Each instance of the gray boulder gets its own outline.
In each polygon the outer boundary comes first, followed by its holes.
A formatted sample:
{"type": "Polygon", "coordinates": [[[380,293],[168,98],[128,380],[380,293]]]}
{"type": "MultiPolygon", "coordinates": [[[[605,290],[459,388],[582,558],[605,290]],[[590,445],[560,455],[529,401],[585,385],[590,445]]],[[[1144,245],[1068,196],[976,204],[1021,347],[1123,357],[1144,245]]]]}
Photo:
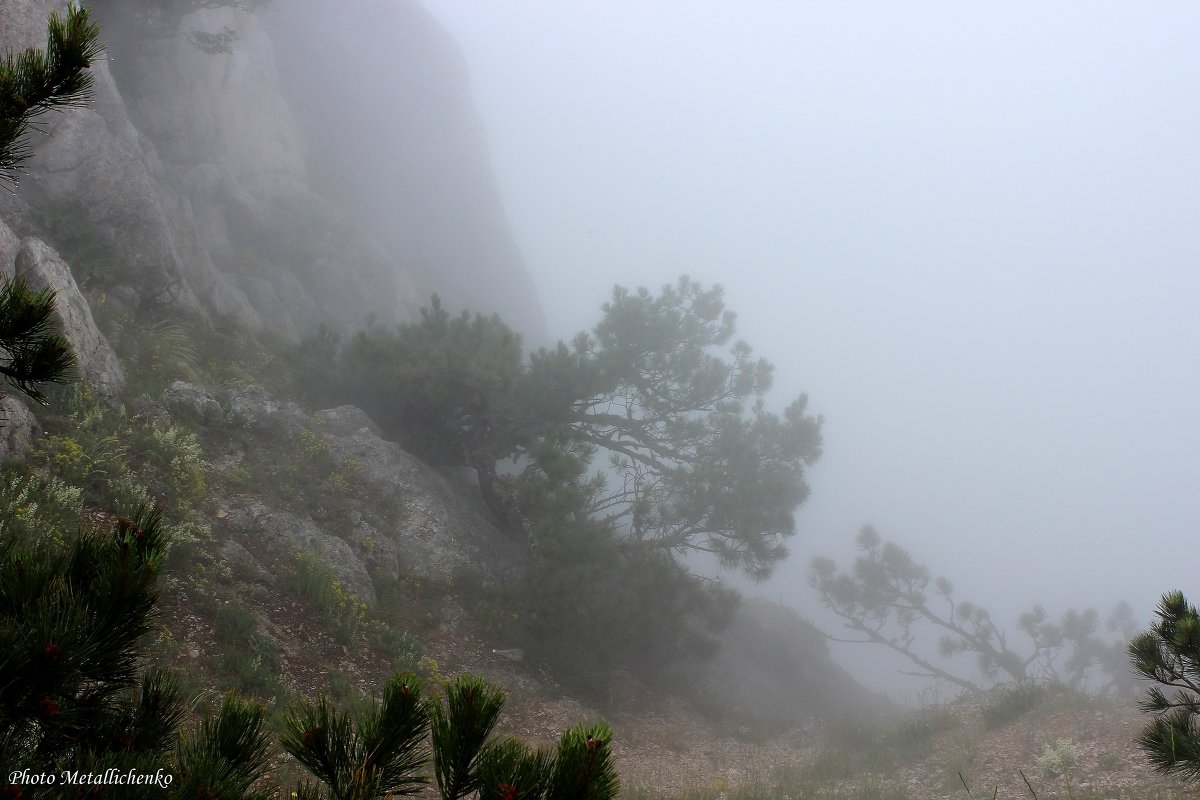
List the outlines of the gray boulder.
{"type": "Polygon", "coordinates": [[[449,574],[461,568],[475,569],[486,578],[497,579],[511,573],[525,562],[528,554],[522,545],[499,530],[490,520],[487,510],[476,494],[466,491],[393,443],[383,440],[365,427],[349,435],[329,437],[331,452],[339,461],[351,459],[362,465],[363,478],[371,489],[381,496],[395,498],[399,508],[400,521],[393,530],[384,532],[397,544],[407,567],[424,574],[449,574]]]}
{"type": "Polygon", "coordinates": [[[224,419],[224,411],[219,402],[203,387],[183,381],[176,380],[163,393],[161,399],[163,405],[175,415],[195,419],[206,425],[217,425],[224,419]]]}
{"type": "Polygon", "coordinates": [[[258,539],[281,558],[289,562],[299,553],[313,553],[321,565],[327,566],[347,590],[369,605],[374,605],[376,601],[375,588],[363,562],[346,541],[322,531],[312,520],[272,509],[259,502],[254,502],[244,507],[231,510],[227,520],[229,525],[247,536],[258,539]]]}
{"type": "Polygon", "coordinates": [[[376,436],[381,436],[381,429],[360,409],[351,405],[345,405],[319,411],[313,416],[314,421],[318,423],[322,430],[334,436],[348,436],[364,429],[376,436]]]}
{"type": "Polygon", "coordinates": [[[227,540],[220,546],[220,556],[225,563],[231,566],[235,574],[264,586],[272,586],[276,585],[276,580],[264,567],[260,561],[243,546],[234,540],[227,540]]]}
{"type": "Polygon", "coordinates": [[[266,432],[277,432],[292,435],[309,424],[309,419],[295,403],[278,401],[260,386],[249,386],[231,393],[228,403],[231,420],[236,425],[266,432]]]}
{"type": "Polygon", "coordinates": [[[89,304],[80,291],[66,263],[60,258],[55,250],[36,237],[29,237],[22,241],[16,260],[15,269],[17,277],[24,278],[33,290],[52,289],[56,292],[56,307],[63,326],[63,333],[75,349],[81,377],[98,394],[109,399],[115,398],[124,386],[124,373],[116,356],[106,339],[96,326],[89,304]]]}
{"type": "Polygon", "coordinates": [[[21,456],[31,449],[38,426],[37,419],[21,399],[11,394],[5,395],[0,388],[0,462],[21,456]]]}
{"type": "Polygon", "coordinates": [[[163,404],[155,400],[146,394],[141,394],[131,400],[129,406],[135,418],[158,430],[165,430],[174,423],[170,413],[163,404]]]}

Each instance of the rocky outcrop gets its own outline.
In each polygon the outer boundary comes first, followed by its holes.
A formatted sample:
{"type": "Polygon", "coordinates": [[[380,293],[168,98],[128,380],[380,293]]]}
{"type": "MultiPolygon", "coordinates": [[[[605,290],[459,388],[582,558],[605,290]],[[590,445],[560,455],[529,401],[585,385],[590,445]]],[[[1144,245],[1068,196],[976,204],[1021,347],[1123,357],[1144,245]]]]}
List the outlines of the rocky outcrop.
{"type": "Polygon", "coordinates": [[[358,432],[364,429],[369,433],[381,437],[381,429],[362,410],[350,405],[344,405],[335,408],[319,411],[314,415],[313,419],[321,429],[335,436],[347,436],[358,432]]]}
{"type": "Polygon", "coordinates": [[[347,590],[369,605],[375,605],[376,597],[374,585],[364,563],[346,541],[322,530],[310,520],[285,512],[274,510],[259,502],[253,502],[244,507],[233,510],[228,516],[228,524],[236,530],[246,533],[287,561],[299,554],[308,553],[316,557],[318,563],[329,569],[342,583],[347,590]]]}
{"type": "Polygon", "coordinates": [[[262,388],[256,385],[232,391],[228,402],[230,418],[234,425],[253,429],[263,432],[273,432],[292,435],[309,424],[309,419],[295,402],[279,402],[262,388]]]}
{"type": "MultiPolygon", "coordinates": [[[[486,581],[496,581],[522,566],[529,554],[492,524],[475,488],[440,474],[380,435],[378,427],[357,407],[342,406],[307,416],[294,404],[279,401],[259,386],[232,391],[225,403],[228,424],[271,437],[317,434],[328,446],[330,455],[342,468],[349,466],[374,496],[394,503],[396,513],[387,523],[354,510],[339,518],[336,530],[291,512],[270,507],[260,501],[229,503],[233,508],[223,523],[234,531],[251,551],[261,545],[286,563],[298,553],[310,552],[332,569],[347,588],[370,604],[376,597],[373,575],[396,580],[406,573],[447,578],[464,569],[478,574],[486,581]]],[[[173,395],[195,397],[204,390],[179,387],[173,395]]]]}
{"type": "Polygon", "coordinates": [[[16,277],[24,279],[33,290],[52,289],[55,293],[55,305],[65,336],[73,346],[81,378],[98,394],[111,399],[117,397],[124,385],[124,373],[116,356],[106,339],[96,326],[90,307],[77,286],[70,269],[54,250],[39,239],[30,237],[22,242],[15,263],[16,277]]]}
{"type": "MultiPolygon", "coordinates": [[[[368,10],[330,2],[277,4],[268,14],[246,15],[227,9],[203,9],[183,18],[172,35],[151,35],[137,22],[143,0],[101,0],[93,4],[110,58],[94,65],[95,101],[91,107],[49,116],[17,194],[0,193],[0,216],[21,236],[36,235],[53,245],[119,313],[194,313],[302,334],[322,324],[341,330],[361,327],[369,313],[385,323],[410,318],[433,290],[478,308],[505,312],[517,326],[542,325],[535,294],[506,227],[482,135],[452,43],[415,3],[368,10]],[[405,62],[389,65],[387,78],[362,72],[358,54],[374,40],[405,62]],[[237,38],[230,53],[209,53],[188,43],[191,32],[226,30],[237,38]]],[[[0,48],[42,47],[47,13],[63,4],[51,0],[0,0],[0,48]]]]}
{"type": "Polygon", "coordinates": [[[204,388],[184,381],[175,381],[162,393],[161,402],[173,415],[192,419],[209,426],[219,424],[224,418],[224,410],[218,401],[204,388]]]}
{"type": "Polygon", "coordinates": [[[521,546],[496,528],[478,495],[478,489],[452,480],[433,470],[396,444],[382,439],[368,429],[364,428],[345,436],[328,436],[335,458],[361,463],[363,479],[376,494],[397,498],[405,524],[394,533],[407,561],[423,572],[448,574],[459,568],[469,567],[488,577],[497,578],[519,567],[527,556],[521,546]]]}
{"type": "Polygon", "coordinates": [[[13,394],[6,394],[0,388],[0,463],[24,455],[32,446],[34,437],[38,428],[38,421],[25,403],[13,394]]]}

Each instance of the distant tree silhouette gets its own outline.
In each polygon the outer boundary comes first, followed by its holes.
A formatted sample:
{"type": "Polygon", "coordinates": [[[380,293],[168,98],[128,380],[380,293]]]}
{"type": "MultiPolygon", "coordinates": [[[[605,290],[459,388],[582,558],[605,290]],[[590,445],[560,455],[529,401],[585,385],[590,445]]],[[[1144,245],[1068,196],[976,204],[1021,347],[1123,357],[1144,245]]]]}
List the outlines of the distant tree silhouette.
{"type": "MultiPolygon", "coordinates": [[[[922,647],[922,630],[932,630],[938,638],[938,653],[945,659],[962,653],[973,654],[985,680],[1017,682],[1043,678],[1081,688],[1101,672],[1123,668],[1110,657],[1114,648],[1096,635],[1100,617],[1095,610],[1067,610],[1057,622],[1051,621],[1041,605],[1019,616],[1018,627],[1028,641],[1026,648],[1015,645],[987,610],[973,603],[956,600],[952,583],[944,577],[933,578],[925,565],[916,562],[907,551],[893,542],[884,542],[874,528],[868,525],[857,535],[859,554],[850,570],[841,573],[830,558],[814,558],[810,568],[810,583],[817,591],[826,607],[833,611],[855,638],[834,640],[878,644],[901,654],[918,669],[913,675],[944,680],[972,693],[983,692],[987,685],[936,663],[922,647]]],[[[1119,681],[1120,675],[1110,675],[1110,683],[1119,681]]]]}

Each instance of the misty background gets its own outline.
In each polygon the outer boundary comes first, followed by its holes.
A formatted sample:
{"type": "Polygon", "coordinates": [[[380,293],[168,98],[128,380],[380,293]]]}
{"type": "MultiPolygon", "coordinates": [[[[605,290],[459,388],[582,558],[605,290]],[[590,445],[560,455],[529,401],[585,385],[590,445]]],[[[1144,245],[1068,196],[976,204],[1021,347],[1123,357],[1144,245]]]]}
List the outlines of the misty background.
{"type": "MultiPolygon", "coordinates": [[[[728,306],[739,313],[739,334],[776,365],[775,405],[804,390],[825,421],[825,455],[811,473],[812,497],[802,509],[791,557],[770,581],[747,591],[782,600],[831,629],[806,581],[808,560],[819,553],[849,563],[857,530],[867,521],[955,584],[960,599],[978,600],[1012,631],[1017,613],[1040,601],[1052,613],[1128,600],[1143,626],[1162,591],[1193,587],[1200,460],[1199,380],[1200,182],[1198,89],[1200,9],[1190,4],[1006,4],[1003,8],[944,4],[618,2],[595,5],[428,0],[427,7],[461,47],[514,237],[534,278],[553,339],[593,326],[614,282],[657,288],[682,273],[725,286],[728,306]]],[[[837,648],[835,654],[877,685],[887,676],[876,648],[837,648]]]]}

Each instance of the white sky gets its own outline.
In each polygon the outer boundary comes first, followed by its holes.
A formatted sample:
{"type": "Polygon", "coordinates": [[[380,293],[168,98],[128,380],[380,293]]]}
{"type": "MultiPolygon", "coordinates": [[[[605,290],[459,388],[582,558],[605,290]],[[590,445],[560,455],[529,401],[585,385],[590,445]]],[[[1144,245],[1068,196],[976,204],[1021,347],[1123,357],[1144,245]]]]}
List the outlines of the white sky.
{"type": "Polygon", "coordinates": [[[792,558],[762,590],[815,614],[816,599],[804,580],[812,554],[849,558],[854,534],[867,520],[954,581],[962,594],[1010,616],[1037,601],[1054,610],[1129,600],[1145,622],[1160,592],[1177,587],[1198,595],[1200,464],[1200,5],[1189,3],[1060,3],[646,2],[566,3],[547,0],[425,0],[462,48],[508,214],[557,338],[593,325],[613,283],[659,286],[683,272],[724,285],[743,337],[777,366],[777,406],[801,390],[826,418],[825,456],[815,469],[792,558]]]}

